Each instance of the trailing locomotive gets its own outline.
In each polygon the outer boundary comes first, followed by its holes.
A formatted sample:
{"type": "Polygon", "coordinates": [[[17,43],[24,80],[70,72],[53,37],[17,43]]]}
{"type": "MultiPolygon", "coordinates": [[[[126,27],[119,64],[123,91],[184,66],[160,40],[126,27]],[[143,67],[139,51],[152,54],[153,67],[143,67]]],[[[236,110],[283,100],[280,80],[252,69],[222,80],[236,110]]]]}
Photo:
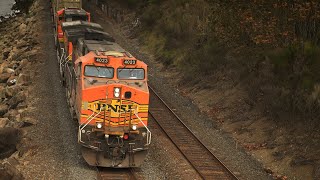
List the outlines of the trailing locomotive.
{"type": "Polygon", "coordinates": [[[82,0],[49,0],[51,1],[52,9],[53,13],[54,13],[64,8],[76,8],[81,9],[82,7],[82,0]]]}
{"type": "Polygon", "coordinates": [[[65,8],[58,11],[57,10],[56,17],[56,36],[58,41],[56,42],[63,42],[63,32],[61,26],[62,22],[68,22],[75,21],[79,20],[86,21],[90,22],[90,13],[89,13],[82,9],[67,8],[66,10],[65,8]]]}
{"type": "Polygon", "coordinates": [[[79,121],[78,137],[78,141],[82,146],[82,153],[85,160],[92,166],[115,167],[119,168],[126,167],[137,167],[141,165],[147,153],[148,146],[151,141],[151,133],[147,127],[148,121],[148,114],[149,94],[147,82],[147,65],[143,62],[137,59],[118,45],[108,33],[103,32],[100,25],[93,23],[78,21],[62,23],[62,29],[64,33],[64,47],[61,48],[63,53],[59,56],[61,72],[67,91],[67,97],[73,116],[79,121]]]}
{"type": "Polygon", "coordinates": [[[54,14],[53,18],[55,25],[55,31],[54,29],[55,35],[55,39],[56,45],[60,45],[57,43],[63,43],[63,32],[61,28],[61,23],[64,22],[68,22],[80,20],[89,22],[91,21],[90,17],[90,13],[89,13],[82,9],[82,1],[80,0],[53,0],[52,5],[53,12],[54,14]]]}

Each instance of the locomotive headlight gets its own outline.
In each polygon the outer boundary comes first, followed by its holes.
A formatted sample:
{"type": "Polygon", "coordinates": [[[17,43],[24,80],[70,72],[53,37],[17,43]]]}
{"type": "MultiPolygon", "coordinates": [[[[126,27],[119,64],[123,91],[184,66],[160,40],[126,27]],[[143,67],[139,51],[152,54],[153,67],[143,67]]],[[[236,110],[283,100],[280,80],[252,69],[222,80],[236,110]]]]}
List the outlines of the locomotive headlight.
{"type": "Polygon", "coordinates": [[[100,129],[102,128],[102,123],[97,123],[96,126],[99,130],[100,129]]]}
{"type": "Polygon", "coordinates": [[[120,97],[120,88],[114,88],[114,97],[120,97]]]}
{"type": "Polygon", "coordinates": [[[137,125],[132,125],[132,130],[136,131],[135,130],[137,129],[137,125]]]}

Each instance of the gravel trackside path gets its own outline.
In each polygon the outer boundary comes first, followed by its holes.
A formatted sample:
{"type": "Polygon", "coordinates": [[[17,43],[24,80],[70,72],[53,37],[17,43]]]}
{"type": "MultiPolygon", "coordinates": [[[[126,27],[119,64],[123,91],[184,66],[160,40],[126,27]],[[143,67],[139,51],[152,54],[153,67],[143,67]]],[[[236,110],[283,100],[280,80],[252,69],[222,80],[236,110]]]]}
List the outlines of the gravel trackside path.
{"type": "Polygon", "coordinates": [[[21,171],[26,179],[96,179],[96,172],[94,168],[88,166],[81,156],[80,147],[77,143],[77,123],[72,120],[70,115],[65,97],[65,92],[60,83],[59,73],[55,51],[49,1],[42,0],[41,5],[44,9],[40,20],[44,23],[43,32],[39,32],[43,49],[43,53],[40,57],[42,62],[39,66],[39,73],[33,82],[34,86],[30,87],[29,100],[33,110],[30,115],[38,121],[36,125],[28,127],[25,132],[27,132],[25,139],[29,139],[30,143],[28,156],[24,158],[24,165],[21,171]]]}

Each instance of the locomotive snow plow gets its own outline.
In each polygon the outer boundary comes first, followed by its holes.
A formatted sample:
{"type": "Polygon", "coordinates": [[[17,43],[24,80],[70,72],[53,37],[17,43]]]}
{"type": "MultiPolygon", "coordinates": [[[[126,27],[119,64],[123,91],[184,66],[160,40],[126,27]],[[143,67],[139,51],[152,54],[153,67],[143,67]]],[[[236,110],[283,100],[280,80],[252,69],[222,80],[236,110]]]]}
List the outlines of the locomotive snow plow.
{"type": "Polygon", "coordinates": [[[128,52],[119,46],[110,35],[102,30],[100,25],[93,23],[78,21],[62,23],[62,29],[64,33],[64,45],[61,49],[60,59],[61,69],[66,86],[67,96],[72,114],[78,121],[79,125],[78,134],[78,141],[82,148],[82,154],[87,163],[92,166],[111,167],[117,168],[138,167],[142,164],[147,154],[148,147],[151,142],[151,133],[147,127],[148,123],[149,92],[147,82],[147,65],[143,62],[135,58],[128,52]]]}

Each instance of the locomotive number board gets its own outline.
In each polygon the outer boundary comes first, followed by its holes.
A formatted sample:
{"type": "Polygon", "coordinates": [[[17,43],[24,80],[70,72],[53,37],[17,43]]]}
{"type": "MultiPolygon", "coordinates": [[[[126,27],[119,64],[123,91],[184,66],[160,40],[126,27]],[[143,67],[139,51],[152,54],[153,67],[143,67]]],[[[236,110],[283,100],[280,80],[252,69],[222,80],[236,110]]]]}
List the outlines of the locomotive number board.
{"type": "Polygon", "coordinates": [[[96,57],[95,60],[95,62],[107,64],[109,61],[107,58],[100,58],[96,57]]]}
{"type": "Polygon", "coordinates": [[[123,63],[125,65],[135,65],[137,62],[137,60],[124,60],[123,63]]]}

